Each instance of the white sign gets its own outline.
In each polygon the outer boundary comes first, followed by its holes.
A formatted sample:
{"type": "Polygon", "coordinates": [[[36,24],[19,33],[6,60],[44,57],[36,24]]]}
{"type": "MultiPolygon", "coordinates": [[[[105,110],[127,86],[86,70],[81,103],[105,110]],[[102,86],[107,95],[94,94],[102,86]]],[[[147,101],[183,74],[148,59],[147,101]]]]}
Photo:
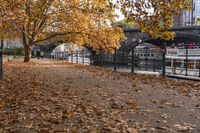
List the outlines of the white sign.
{"type": "MultiPolygon", "coordinates": [[[[166,52],[167,56],[174,56],[178,57],[182,56],[186,56],[186,49],[175,49],[167,48],[167,54],[166,52]]],[[[200,58],[200,49],[188,49],[188,56],[199,56],[200,58]]]]}

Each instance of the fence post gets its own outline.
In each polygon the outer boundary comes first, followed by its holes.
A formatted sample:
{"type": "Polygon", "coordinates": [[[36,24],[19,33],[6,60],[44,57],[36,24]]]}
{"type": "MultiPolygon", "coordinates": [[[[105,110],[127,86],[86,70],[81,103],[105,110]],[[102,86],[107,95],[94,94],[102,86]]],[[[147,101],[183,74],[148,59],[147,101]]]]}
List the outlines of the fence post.
{"type": "Polygon", "coordinates": [[[66,60],[66,51],[64,51],[64,63],[66,60]]]}
{"type": "Polygon", "coordinates": [[[185,61],[186,69],[185,68],[186,71],[185,76],[188,76],[188,45],[186,43],[186,63],[185,61]]]}
{"type": "Polygon", "coordinates": [[[84,48],[82,51],[82,63],[84,66],[84,48]]]}
{"type": "Polygon", "coordinates": [[[200,76],[200,59],[199,62],[199,67],[198,65],[199,69],[199,78],[200,76]]]}
{"type": "Polygon", "coordinates": [[[69,62],[69,55],[67,50],[66,55],[67,62],[69,62]]]}
{"type": "Polygon", "coordinates": [[[149,48],[145,47],[145,54],[146,52],[145,61],[145,71],[147,71],[147,52],[148,54],[147,49],[149,48]]]}
{"type": "Polygon", "coordinates": [[[156,62],[154,58],[153,60],[153,72],[155,72],[155,62],[156,62]]]}
{"type": "Polygon", "coordinates": [[[114,71],[117,71],[117,49],[115,47],[114,54],[114,71]]]}
{"type": "Polygon", "coordinates": [[[76,50],[76,64],[78,64],[78,50],[76,50]]]}
{"type": "Polygon", "coordinates": [[[132,44],[132,61],[131,72],[134,73],[134,66],[135,68],[134,64],[135,66],[135,62],[134,49],[134,44],[132,44]]]}
{"type": "Polygon", "coordinates": [[[101,51],[100,55],[100,59],[101,67],[103,67],[103,53],[101,51]]]}
{"type": "Polygon", "coordinates": [[[64,51],[64,61],[66,61],[66,51],[64,51]]]}
{"type": "Polygon", "coordinates": [[[64,61],[64,52],[62,50],[62,61],[64,61]]]}
{"type": "Polygon", "coordinates": [[[65,61],[65,52],[63,50],[63,61],[65,61]]]}
{"type": "Polygon", "coordinates": [[[57,60],[59,61],[60,57],[60,52],[58,52],[57,60]]]}
{"type": "Polygon", "coordinates": [[[93,55],[91,50],[90,53],[90,65],[92,65],[93,55]]]}
{"type": "Polygon", "coordinates": [[[174,66],[174,74],[176,74],[176,59],[174,59],[173,68],[174,66]]]}
{"type": "Polygon", "coordinates": [[[73,52],[71,50],[71,63],[73,63],[73,52]]]}
{"type": "Polygon", "coordinates": [[[166,55],[165,57],[166,53],[166,44],[164,44],[162,50],[163,54],[162,59],[162,76],[164,77],[166,74],[166,69],[165,71],[166,67],[166,55]]]}
{"type": "Polygon", "coordinates": [[[139,71],[141,69],[140,66],[140,57],[138,55],[138,63],[139,71]]]}

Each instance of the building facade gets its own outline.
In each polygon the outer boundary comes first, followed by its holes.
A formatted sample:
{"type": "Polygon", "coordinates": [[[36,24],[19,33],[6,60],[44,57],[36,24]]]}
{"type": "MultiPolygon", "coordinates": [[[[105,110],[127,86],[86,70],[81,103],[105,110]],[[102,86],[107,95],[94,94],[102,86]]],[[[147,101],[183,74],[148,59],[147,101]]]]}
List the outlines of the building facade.
{"type": "Polygon", "coordinates": [[[190,11],[186,10],[182,10],[180,13],[180,14],[174,16],[174,26],[191,26],[196,25],[197,21],[196,23],[196,18],[198,11],[199,13],[198,15],[200,16],[200,0],[192,0],[191,2],[192,10],[190,11]]]}
{"type": "Polygon", "coordinates": [[[14,49],[15,48],[22,48],[23,46],[22,40],[18,39],[12,39],[8,40],[5,40],[4,43],[4,48],[14,49]]]}
{"type": "Polygon", "coordinates": [[[195,0],[195,19],[197,24],[200,25],[200,0],[195,0]]]}

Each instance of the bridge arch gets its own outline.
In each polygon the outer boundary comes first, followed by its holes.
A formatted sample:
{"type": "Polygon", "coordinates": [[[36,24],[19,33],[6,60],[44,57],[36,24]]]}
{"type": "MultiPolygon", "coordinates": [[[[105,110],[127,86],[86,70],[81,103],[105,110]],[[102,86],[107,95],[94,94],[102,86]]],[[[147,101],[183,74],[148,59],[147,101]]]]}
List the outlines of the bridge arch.
{"type": "Polygon", "coordinates": [[[170,31],[175,31],[176,33],[176,38],[175,36],[174,40],[169,40],[169,41],[158,39],[154,39],[150,37],[145,33],[143,33],[138,29],[127,29],[123,31],[128,39],[122,43],[122,47],[120,49],[121,51],[125,51],[127,54],[130,50],[131,52],[131,47],[133,44],[134,43],[133,40],[142,39],[143,42],[148,43],[155,45],[159,47],[161,47],[165,44],[169,45],[174,44],[183,43],[187,44],[192,43],[197,43],[195,44],[200,45],[200,27],[194,28],[196,27],[183,27],[179,28],[174,28],[170,31]]]}

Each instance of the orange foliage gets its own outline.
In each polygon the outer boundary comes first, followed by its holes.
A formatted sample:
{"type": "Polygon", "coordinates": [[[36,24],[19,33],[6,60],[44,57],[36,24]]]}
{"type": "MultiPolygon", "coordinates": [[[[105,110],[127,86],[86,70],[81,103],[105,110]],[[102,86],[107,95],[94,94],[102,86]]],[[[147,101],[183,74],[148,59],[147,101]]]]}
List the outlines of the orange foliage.
{"type": "Polygon", "coordinates": [[[172,32],[168,32],[170,31],[168,30],[174,26],[174,15],[175,15],[179,14],[181,10],[186,10],[184,9],[190,10],[191,8],[191,0],[117,0],[117,2],[116,6],[120,8],[127,18],[136,22],[143,32],[144,32],[148,34],[152,37],[154,38],[158,38],[166,40],[174,39],[176,33],[172,32]]]}

